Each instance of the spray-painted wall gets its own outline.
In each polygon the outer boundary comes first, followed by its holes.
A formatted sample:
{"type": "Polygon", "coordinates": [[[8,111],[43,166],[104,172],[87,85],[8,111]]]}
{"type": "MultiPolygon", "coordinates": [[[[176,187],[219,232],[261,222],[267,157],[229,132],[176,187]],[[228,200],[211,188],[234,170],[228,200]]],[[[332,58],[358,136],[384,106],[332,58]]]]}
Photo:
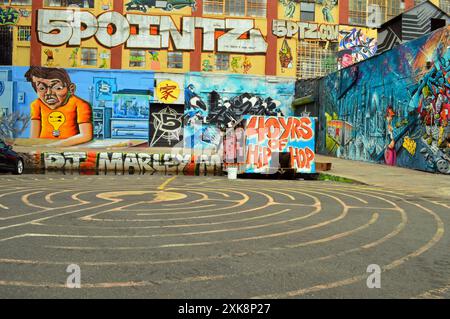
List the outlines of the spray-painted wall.
{"type": "Polygon", "coordinates": [[[383,54],[330,75],[322,79],[319,85],[321,114],[318,144],[320,152],[343,158],[375,162],[433,172],[450,174],[450,128],[448,124],[450,117],[450,28],[446,27],[417,40],[409,42],[383,54]]]}
{"type": "Polygon", "coordinates": [[[132,146],[170,147],[183,145],[183,137],[192,135],[194,122],[198,120],[207,127],[212,127],[210,133],[215,135],[208,141],[217,146],[221,143],[221,132],[239,122],[244,115],[291,115],[291,104],[294,94],[295,80],[287,78],[224,74],[216,75],[201,73],[174,74],[170,73],[155,73],[151,71],[136,71],[88,69],[65,69],[41,67],[0,67],[0,97],[1,123],[5,123],[5,115],[29,116],[29,125],[16,136],[16,145],[24,146],[49,145],[54,147],[83,146],[93,148],[132,146]]]}

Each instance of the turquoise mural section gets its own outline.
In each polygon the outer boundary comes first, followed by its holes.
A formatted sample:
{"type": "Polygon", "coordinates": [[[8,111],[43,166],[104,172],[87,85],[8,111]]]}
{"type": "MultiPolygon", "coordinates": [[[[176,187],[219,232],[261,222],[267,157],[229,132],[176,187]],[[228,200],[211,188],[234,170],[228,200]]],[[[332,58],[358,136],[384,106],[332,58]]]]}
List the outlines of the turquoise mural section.
{"type": "Polygon", "coordinates": [[[319,81],[319,100],[321,112],[319,124],[318,147],[320,153],[353,160],[367,161],[443,174],[450,174],[450,53],[450,31],[448,27],[436,31],[422,38],[407,43],[383,54],[332,74],[319,81]]]}

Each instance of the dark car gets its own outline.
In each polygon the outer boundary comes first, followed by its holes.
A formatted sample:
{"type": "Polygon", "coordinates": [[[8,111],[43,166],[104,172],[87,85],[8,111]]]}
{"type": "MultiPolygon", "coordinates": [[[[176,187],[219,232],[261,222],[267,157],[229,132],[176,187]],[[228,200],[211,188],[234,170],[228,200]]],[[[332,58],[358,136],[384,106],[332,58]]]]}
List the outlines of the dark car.
{"type": "Polygon", "coordinates": [[[16,175],[21,175],[24,170],[24,162],[22,158],[17,153],[12,150],[12,146],[8,145],[2,140],[0,140],[0,171],[12,171],[16,175]]]}

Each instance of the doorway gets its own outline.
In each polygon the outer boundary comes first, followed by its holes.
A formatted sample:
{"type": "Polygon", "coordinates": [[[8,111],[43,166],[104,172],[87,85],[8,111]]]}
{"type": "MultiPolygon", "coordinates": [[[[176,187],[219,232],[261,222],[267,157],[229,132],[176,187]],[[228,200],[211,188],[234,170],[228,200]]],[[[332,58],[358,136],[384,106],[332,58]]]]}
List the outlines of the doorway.
{"type": "Polygon", "coordinates": [[[2,50],[0,50],[0,65],[12,65],[13,37],[13,27],[11,26],[0,26],[0,43],[2,43],[2,50]]]}

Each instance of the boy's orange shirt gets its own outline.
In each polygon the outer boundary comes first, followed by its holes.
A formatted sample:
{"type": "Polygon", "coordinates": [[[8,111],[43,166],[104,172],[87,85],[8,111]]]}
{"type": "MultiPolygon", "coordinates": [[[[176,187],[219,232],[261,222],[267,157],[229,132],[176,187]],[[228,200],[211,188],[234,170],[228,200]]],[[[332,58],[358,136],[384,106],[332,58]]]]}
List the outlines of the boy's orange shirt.
{"type": "Polygon", "coordinates": [[[79,134],[79,124],[88,123],[92,123],[92,110],[90,105],[83,100],[75,96],[71,96],[65,105],[54,110],[53,110],[48,107],[39,99],[35,100],[31,105],[31,120],[41,120],[41,129],[40,138],[51,139],[66,139],[79,134]],[[59,130],[59,138],[54,136],[53,132],[59,130]]]}

